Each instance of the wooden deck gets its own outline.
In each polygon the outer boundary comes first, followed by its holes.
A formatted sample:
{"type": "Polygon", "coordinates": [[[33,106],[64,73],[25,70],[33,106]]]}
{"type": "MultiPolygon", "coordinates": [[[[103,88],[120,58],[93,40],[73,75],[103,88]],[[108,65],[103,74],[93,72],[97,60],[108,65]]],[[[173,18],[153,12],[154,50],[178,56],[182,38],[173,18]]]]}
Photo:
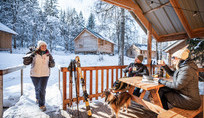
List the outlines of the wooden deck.
{"type": "MultiPolygon", "coordinates": [[[[123,113],[122,108],[120,112],[119,118],[156,118],[157,116],[157,114],[149,110],[147,110],[142,106],[133,102],[132,101],[130,108],[129,106],[129,111],[127,114],[125,110],[123,113]]],[[[92,112],[92,114],[93,118],[110,118],[111,114],[111,110],[108,105],[101,102],[95,102],[90,104],[92,112]]],[[[79,108],[79,117],[78,117],[77,112],[76,106],[75,108],[74,106],[73,111],[71,107],[66,110],[68,111],[65,111],[61,112],[62,116],[72,118],[84,118],[88,118],[86,112],[86,110],[85,105],[80,105],[79,108]]],[[[112,117],[115,118],[115,117],[116,116],[112,117]]]]}

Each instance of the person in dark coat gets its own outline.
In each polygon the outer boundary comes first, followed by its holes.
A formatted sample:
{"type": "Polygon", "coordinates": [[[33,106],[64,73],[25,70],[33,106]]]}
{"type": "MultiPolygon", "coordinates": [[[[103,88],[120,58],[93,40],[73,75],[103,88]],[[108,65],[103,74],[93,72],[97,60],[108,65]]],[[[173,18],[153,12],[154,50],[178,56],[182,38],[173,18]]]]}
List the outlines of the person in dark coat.
{"type": "MultiPolygon", "coordinates": [[[[135,57],[135,61],[134,63],[130,63],[123,71],[125,73],[129,72],[128,73],[128,77],[133,77],[138,76],[149,75],[149,72],[146,66],[142,64],[143,59],[143,55],[139,55],[135,57]]],[[[136,87],[133,93],[135,95],[139,97],[140,95],[140,88],[138,88],[136,87]]]]}
{"type": "Polygon", "coordinates": [[[45,103],[45,98],[46,88],[49,76],[50,76],[50,68],[54,67],[55,65],[55,64],[54,60],[52,56],[49,52],[47,48],[47,46],[46,42],[42,41],[38,41],[37,49],[35,51],[31,52],[29,52],[24,58],[23,56],[23,61],[24,65],[27,65],[31,64],[31,68],[30,75],[35,88],[36,99],[36,103],[38,103],[40,110],[44,111],[46,110],[45,103]]]}
{"type": "Polygon", "coordinates": [[[158,80],[159,83],[165,85],[165,87],[160,88],[159,93],[162,103],[164,109],[168,110],[169,108],[168,103],[169,103],[174,107],[176,107],[188,110],[194,110],[199,108],[201,104],[201,100],[199,95],[198,80],[197,71],[198,67],[197,66],[192,60],[188,58],[189,54],[189,50],[185,48],[180,50],[179,50],[172,55],[172,61],[176,68],[176,71],[172,71],[165,63],[161,64],[161,65],[167,73],[171,76],[173,76],[173,82],[168,81],[161,79],[158,80]]]}

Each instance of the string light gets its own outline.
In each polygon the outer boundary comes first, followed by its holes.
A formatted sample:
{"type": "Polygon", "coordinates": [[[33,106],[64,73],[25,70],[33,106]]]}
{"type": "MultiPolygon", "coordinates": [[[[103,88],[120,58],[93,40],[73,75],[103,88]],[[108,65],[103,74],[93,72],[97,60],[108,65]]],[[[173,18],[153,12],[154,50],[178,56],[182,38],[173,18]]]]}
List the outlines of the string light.
{"type": "MultiPolygon", "coordinates": [[[[199,13],[204,13],[204,11],[196,11],[198,10],[194,11],[196,10],[191,10],[183,8],[175,7],[169,5],[165,5],[165,6],[177,9],[180,9],[185,11],[192,12],[193,13],[193,17],[198,16],[199,13]]],[[[149,0],[149,5],[152,6],[154,4],[163,5],[165,4],[158,3],[151,0],[150,2],[149,0]]]]}
{"type": "Polygon", "coordinates": [[[198,11],[194,11],[193,17],[197,16],[198,15],[198,11]]]}

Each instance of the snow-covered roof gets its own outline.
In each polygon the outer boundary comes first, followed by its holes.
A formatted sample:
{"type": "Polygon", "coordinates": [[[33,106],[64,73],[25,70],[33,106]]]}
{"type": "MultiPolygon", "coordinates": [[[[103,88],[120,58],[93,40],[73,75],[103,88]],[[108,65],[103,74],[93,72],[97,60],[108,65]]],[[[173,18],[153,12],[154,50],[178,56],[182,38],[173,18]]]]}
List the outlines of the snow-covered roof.
{"type": "Polygon", "coordinates": [[[174,48],[181,43],[185,41],[186,40],[180,40],[178,41],[177,41],[174,43],[170,45],[163,50],[165,52],[167,52],[174,48]]]}
{"type": "Polygon", "coordinates": [[[112,43],[115,44],[113,41],[105,38],[98,33],[95,32],[90,29],[87,29],[86,27],[86,29],[97,37],[101,39],[112,43]]]}
{"type": "MultiPolygon", "coordinates": [[[[147,45],[145,44],[141,44],[135,43],[137,44],[133,44],[141,50],[147,50],[147,45]]],[[[156,51],[155,48],[152,47],[152,51],[156,51]]]]}
{"type": "Polygon", "coordinates": [[[2,31],[13,34],[17,35],[17,33],[11,29],[9,28],[5,25],[1,23],[0,24],[0,31],[2,31]]]}

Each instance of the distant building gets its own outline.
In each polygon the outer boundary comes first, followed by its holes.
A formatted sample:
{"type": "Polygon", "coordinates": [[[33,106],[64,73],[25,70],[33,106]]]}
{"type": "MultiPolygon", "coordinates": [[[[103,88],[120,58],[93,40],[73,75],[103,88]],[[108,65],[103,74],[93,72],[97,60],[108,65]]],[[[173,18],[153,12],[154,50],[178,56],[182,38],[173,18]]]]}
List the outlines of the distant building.
{"type": "Polygon", "coordinates": [[[0,23],[0,51],[6,51],[4,50],[9,51],[12,53],[12,35],[17,35],[17,33],[6,26],[4,24],[0,23]]]}
{"type": "Polygon", "coordinates": [[[186,45],[187,47],[186,40],[180,40],[178,41],[177,41],[167,47],[163,50],[164,52],[168,53],[168,64],[171,65],[172,64],[171,60],[172,54],[180,49],[184,48],[186,45]]]}
{"type": "MultiPolygon", "coordinates": [[[[147,60],[147,53],[148,53],[147,49],[147,45],[143,44],[135,44],[131,45],[131,46],[126,52],[126,56],[133,58],[134,58],[138,55],[143,54],[145,60],[146,58],[147,60]]],[[[156,51],[153,47],[152,50],[152,58],[156,58],[156,51]]]]}
{"type": "Polygon", "coordinates": [[[86,29],[86,28],[74,39],[75,47],[75,53],[94,53],[98,54],[103,53],[110,54],[114,54],[114,42],[110,40],[106,39],[99,34],[89,29],[86,29]]]}

